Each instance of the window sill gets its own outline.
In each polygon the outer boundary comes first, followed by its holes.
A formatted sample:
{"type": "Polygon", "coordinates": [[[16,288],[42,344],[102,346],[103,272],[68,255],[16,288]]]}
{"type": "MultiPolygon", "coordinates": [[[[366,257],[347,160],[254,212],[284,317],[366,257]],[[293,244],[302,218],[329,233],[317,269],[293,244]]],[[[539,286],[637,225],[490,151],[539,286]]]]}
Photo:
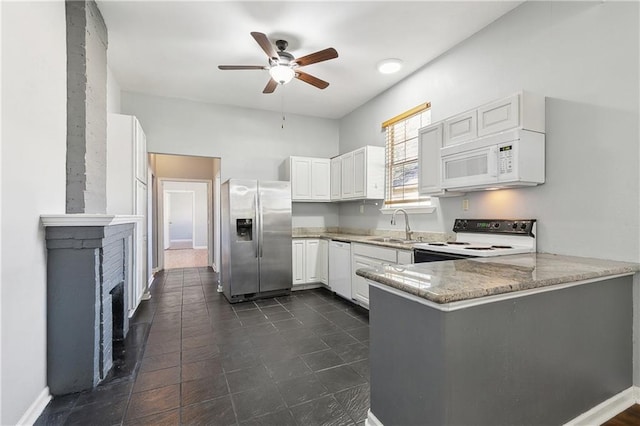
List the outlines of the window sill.
{"type": "Polygon", "coordinates": [[[436,208],[435,206],[408,206],[404,207],[384,207],[380,209],[381,213],[386,215],[388,214],[392,214],[397,208],[401,208],[405,210],[409,215],[414,214],[429,214],[435,212],[436,208]]]}

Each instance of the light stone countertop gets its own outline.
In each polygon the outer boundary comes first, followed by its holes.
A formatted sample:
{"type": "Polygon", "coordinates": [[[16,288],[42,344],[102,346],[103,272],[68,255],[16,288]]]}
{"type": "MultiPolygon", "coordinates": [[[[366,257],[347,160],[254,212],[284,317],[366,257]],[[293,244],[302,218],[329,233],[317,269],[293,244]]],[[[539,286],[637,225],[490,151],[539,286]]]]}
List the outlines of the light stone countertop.
{"type": "Polygon", "coordinates": [[[409,265],[392,265],[376,269],[368,268],[356,270],[356,274],[372,281],[383,284],[439,304],[461,301],[495,295],[593,279],[622,275],[629,275],[640,271],[640,264],[539,253],[422,263],[409,265]]]}
{"type": "Polygon", "coordinates": [[[353,243],[362,243],[404,250],[412,250],[415,243],[439,241],[447,240],[447,236],[443,233],[426,233],[416,232],[413,238],[422,238],[422,240],[418,240],[408,243],[397,241],[374,241],[375,238],[388,237],[398,240],[404,240],[404,231],[400,233],[396,232],[386,232],[374,235],[370,235],[354,234],[342,232],[333,232],[307,231],[305,232],[295,232],[291,235],[293,239],[308,238],[328,239],[337,241],[353,243]]]}

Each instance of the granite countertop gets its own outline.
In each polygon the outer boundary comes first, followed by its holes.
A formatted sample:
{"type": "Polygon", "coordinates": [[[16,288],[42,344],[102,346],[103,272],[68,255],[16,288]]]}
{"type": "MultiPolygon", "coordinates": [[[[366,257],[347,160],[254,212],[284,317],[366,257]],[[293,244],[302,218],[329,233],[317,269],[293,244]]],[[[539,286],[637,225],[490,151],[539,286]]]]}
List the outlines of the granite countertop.
{"type": "Polygon", "coordinates": [[[357,270],[356,274],[365,278],[403,291],[433,302],[441,304],[524,290],[611,276],[631,274],[640,271],[640,264],[540,253],[445,261],[407,265],[398,265],[386,266],[378,269],[366,268],[357,270]]]}
{"type": "Polygon", "coordinates": [[[437,233],[427,234],[419,240],[408,242],[404,242],[404,237],[383,235],[367,235],[332,232],[313,232],[309,233],[293,233],[292,239],[305,238],[314,238],[327,239],[344,242],[355,243],[361,243],[374,245],[391,248],[406,250],[412,250],[414,244],[423,242],[434,241],[442,241],[444,234],[437,233]],[[375,241],[375,239],[379,239],[384,237],[393,238],[393,241],[375,241]]]}

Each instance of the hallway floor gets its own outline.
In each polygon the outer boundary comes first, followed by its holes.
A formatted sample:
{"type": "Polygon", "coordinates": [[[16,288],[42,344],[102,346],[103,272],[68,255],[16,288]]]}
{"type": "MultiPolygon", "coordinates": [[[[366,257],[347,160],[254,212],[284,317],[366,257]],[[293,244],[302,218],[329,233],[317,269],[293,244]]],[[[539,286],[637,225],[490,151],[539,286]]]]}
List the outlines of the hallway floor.
{"type": "Polygon", "coordinates": [[[177,269],[197,267],[206,267],[208,264],[208,249],[193,249],[189,248],[187,249],[169,249],[164,251],[164,261],[165,269],[177,269]]]}
{"type": "Polygon", "coordinates": [[[119,351],[121,356],[106,383],[91,391],[54,398],[38,420],[37,425],[158,425],[199,424],[220,425],[252,424],[259,425],[363,425],[369,405],[368,312],[321,289],[294,292],[291,296],[232,305],[216,289],[217,275],[208,268],[169,269],[157,276],[152,289],[152,299],[142,303],[131,324],[128,337],[119,351]]]}

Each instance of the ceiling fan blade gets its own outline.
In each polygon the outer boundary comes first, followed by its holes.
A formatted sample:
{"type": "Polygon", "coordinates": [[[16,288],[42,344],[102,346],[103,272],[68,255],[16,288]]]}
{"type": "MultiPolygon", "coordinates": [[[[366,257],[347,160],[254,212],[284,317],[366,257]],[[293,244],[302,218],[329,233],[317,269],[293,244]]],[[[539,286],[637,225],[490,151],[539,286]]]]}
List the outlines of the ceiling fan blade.
{"type": "Polygon", "coordinates": [[[299,71],[296,70],[296,78],[314,86],[320,89],[324,89],[329,86],[329,83],[316,77],[306,73],[299,71]]]}
{"type": "Polygon", "coordinates": [[[265,34],[258,32],[251,32],[251,34],[256,41],[267,55],[270,58],[278,59],[279,57],[277,53],[274,48],[273,44],[270,42],[265,34]]]}
{"type": "Polygon", "coordinates": [[[266,69],[266,67],[264,66],[252,65],[220,65],[217,67],[221,70],[258,70],[266,69]]]}
{"type": "Polygon", "coordinates": [[[301,67],[320,62],[336,58],[338,57],[337,51],[333,48],[328,48],[296,59],[295,58],[295,62],[301,67]]]}
{"type": "Polygon", "coordinates": [[[278,83],[274,80],[271,78],[265,87],[263,91],[264,94],[269,94],[274,92],[278,85],[278,83]]]}

